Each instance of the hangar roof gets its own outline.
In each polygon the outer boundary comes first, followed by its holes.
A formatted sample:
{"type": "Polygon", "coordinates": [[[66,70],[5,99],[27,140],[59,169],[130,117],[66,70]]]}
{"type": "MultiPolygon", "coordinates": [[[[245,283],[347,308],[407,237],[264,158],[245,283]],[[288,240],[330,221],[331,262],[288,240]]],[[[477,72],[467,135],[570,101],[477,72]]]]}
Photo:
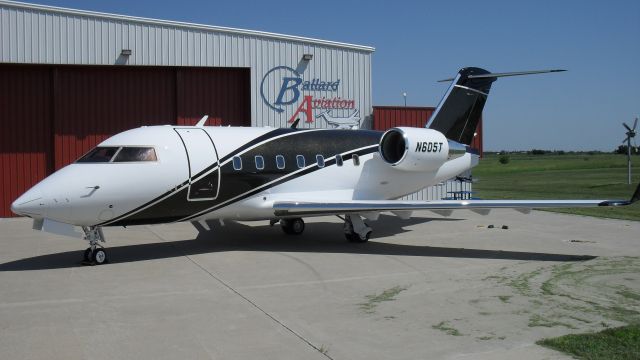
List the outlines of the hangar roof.
{"type": "Polygon", "coordinates": [[[89,17],[128,22],[189,29],[243,35],[296,42],[328,46],[368,52],[376,51],[374,47],[304,37],[251,30],[233,28],[192,23],[139,17],[73,9],[43,5],[4,0],[0,0],[0,5],[30,10],[52,12],[64,15],[89,17]]]}

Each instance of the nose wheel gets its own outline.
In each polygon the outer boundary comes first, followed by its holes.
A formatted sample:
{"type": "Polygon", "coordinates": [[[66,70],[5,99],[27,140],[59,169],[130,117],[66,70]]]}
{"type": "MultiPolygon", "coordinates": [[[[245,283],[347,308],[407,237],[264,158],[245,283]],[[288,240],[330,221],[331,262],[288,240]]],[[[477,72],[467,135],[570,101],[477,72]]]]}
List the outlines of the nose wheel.
{"type": "Polygon", "coordinates": [[[96,246],[94,250],[91,247],[87,248],[84,252],[83,260],[83,264],[90,265],[101,265],[108,262],[107,252],[104,248],[96,246]]]}
{"type": "Polygon", "coordinates": [[[98,242],[105,242],[104,236],[100,227],[84,227],[82,228],[85,234],[85,238],[89,243],[90,246],[84,251],[82,264],[87,265],[101,265],[108,262],[107,252],[98,242]]]}

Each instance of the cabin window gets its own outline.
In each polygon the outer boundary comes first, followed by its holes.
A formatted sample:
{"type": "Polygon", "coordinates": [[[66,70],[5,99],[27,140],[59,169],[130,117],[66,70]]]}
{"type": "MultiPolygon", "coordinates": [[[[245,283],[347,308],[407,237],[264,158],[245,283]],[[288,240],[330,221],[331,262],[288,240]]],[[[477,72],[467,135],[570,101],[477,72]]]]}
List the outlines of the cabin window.
{"type": "Polygon", "coordinates": [[[79,163],[99,163],[110,162],[113,157],[119,148],[120,147],[97,147],[92,150],[76,161],[79,163]]]}
{"type": "Polygon", "coordinates": [[[234,156],[232,160],[234,170],[241,170],[242,168],[242,159],[238,156],[234,156]]]}
{"type": "Polygon", "coordinates": [[[257,156],[255,156],[255,165],[257,170],[263,170],[264,168],[264,160],[263,156],[259,155],[257,156]]]}
{"type": "Polygon", "coordinates": [[[318,154],[317,156],[316,154],[316,159],[318,167],[319,168],[323,168],[325,165],[324,157],[323,156],[318,154]]]}
{"type": "Polygon", "coordinates": [[[336,165],[340,167],[343,166],[343,159],[342,155],[339,154],[335,156],[336,164],[336,165]]]}
{"type": "Polygon", "coordinates": [[[303,155],[297,155],[296,158],[298,168],[304,168],[305,166],[305,159],[303,155]]]}
{"type": "Polygon", "coordinates": [[[353,154],[352,157],[353,162],[354,166],[359,166],[360,164],[360,160],[358,155],[357,154],[353,154]]]}
{"type": "Polygon", "coordinates": [[[157,161],[156,153],[153,147],[123,147],[117,154],[112,162],[138,162],[153,161],[157,161]]]}
{"type": "Polygon", "coordinates": [[[285,159],[283,155],[277,155],[276,158],[276,164],[278,169],[284,169],[285,167],[285,159]]]}

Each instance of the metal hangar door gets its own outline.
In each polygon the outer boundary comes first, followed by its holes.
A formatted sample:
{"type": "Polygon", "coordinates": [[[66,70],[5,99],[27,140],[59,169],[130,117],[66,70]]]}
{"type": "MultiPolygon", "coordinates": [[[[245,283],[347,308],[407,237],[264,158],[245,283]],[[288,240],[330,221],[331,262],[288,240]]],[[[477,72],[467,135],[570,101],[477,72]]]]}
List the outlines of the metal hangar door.
{"type": "Polygon", "coordinates": [[[162,124],[193,125],[205,114],[209,115],[208,125],[251,126],[250,70],[246,68],[197,68],[175,67],[109,66],[57,66],[0,64],[0,166],[2,170],[0,189],[0,217],[13,216],[9,206],[19,195],[52,172],[72,162],[103,140],[119,132],[140,126],[162,124]]]}

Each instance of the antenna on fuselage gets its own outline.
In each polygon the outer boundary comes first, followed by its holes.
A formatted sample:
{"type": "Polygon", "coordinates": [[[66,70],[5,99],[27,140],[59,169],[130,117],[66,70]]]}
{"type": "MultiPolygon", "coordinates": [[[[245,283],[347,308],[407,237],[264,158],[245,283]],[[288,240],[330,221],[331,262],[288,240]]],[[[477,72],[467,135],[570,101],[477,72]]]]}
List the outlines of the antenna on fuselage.
{"type": "Polygon", "coordinates": [[[300,118],[297,118],[290,127],[292,129],[297,129],[298,123],[299,125],[300,118]]]}
{"type": "Polygon", "coordinates": [[[206,122],[208,119],[208,115],[204,115],[197,123],[195,126],[198,127],[203,127],[206,122]]]}

